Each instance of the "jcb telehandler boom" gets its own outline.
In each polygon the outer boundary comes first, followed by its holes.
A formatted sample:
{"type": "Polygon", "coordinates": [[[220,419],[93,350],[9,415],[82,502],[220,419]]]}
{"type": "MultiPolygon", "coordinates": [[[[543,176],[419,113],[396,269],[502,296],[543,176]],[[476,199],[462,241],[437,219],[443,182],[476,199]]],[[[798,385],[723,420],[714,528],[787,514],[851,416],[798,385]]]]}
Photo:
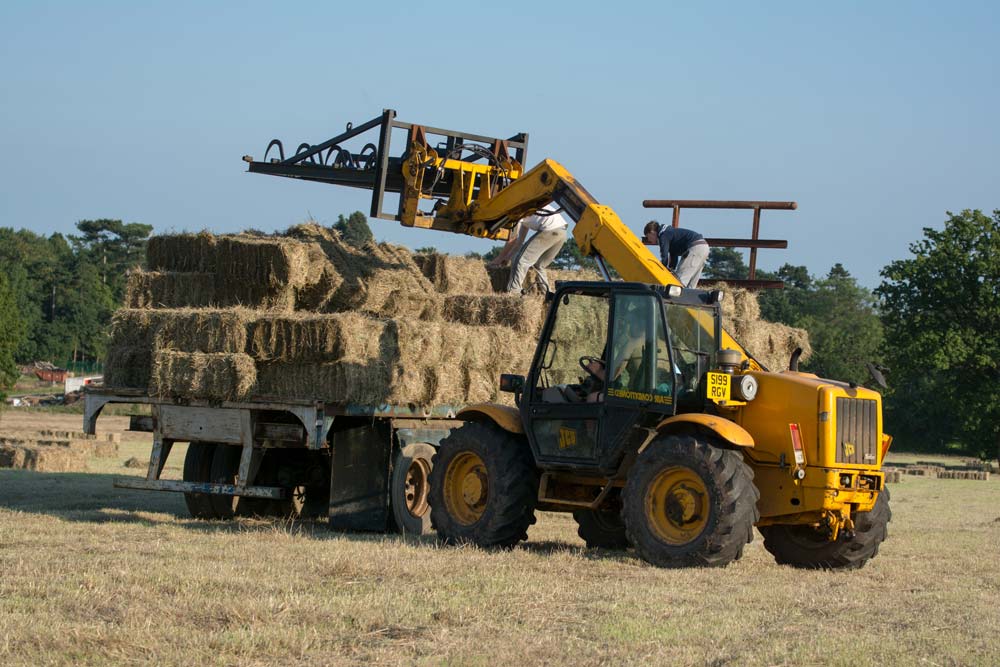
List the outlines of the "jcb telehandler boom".
{"type": "Polygon", "coordinates": [[[876,554],[890,516],[881,463],[892,439],[883,433],[880,394],[870,390],[792,370],[768,373],[721,328],[720,293],[684,289],[609,208],[598,203],[562,166],[550,159],[523,173],[526,134],[503,140],[399,123],[391,110],[357,129],[315,146],[303,144],[294,158],[250,163],[250,171],[373,189],[372,215],[397,220],[405,225],[504,240],[519,219],[554,201],[575,223],[573,234],[582,252],[596,257],[607,279],[610,264],[625,281],[562,283],[557,287],[528,376],[504,376],[500,388],[515,392],[518,409],[488,403],[468,406],[458,415],[467,422],[442,442],[431,475],[432,522],[446,540],[509,546],[524,538],[537,508],[573,512],[585,541],[594,546],[634,546],[642,557],[657,565],[724,565],[739,557],[756,524],[777,561],[803,567],[857,568],[876,554]],[[380,140],[355,154],[339,144],[380,124],[380,140]],[[407,150],[397,159],[389,155],[392,128],[407,130],[407,150]],[[385,193],[399,193],[398,213],[386,214],[381,206],[385,193]],[[426,134],[444,135],[445,143],[432,149],[426,134]],[[422,199],[436,200],[433,210],[424,212],[417,207],[422,199]]]}

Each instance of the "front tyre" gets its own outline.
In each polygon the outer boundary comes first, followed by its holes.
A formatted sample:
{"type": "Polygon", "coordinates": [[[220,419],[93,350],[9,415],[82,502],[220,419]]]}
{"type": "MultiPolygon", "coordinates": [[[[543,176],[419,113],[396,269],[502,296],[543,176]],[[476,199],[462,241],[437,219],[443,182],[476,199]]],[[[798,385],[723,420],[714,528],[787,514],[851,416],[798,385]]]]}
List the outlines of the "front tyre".
{"type": "Polygon", "coordinates": [[[526,443],[491,423],[467,422],[442,441],[434,457],[430,478],[431,523],[442,539],[449,543],[471,543],[479,546],[508,548],[527,538],[527,528],[535,522],[534,511],[537,497],[538,479],[531,455],[526,443]]]}
{"type": "Polygon", "coordinates": [[[856,514],[854,518],[855,532],[849,539],[839,535],[837,540],[831,541],[811,526],[774,525],[760,527],[764,539],[764,547],[774,556],[777,563],[806,569],[857,569],[862,567],[878,553],[879,546],[888,536],[887,524],[891,519],[889,488],[885,488],[879,493],[872,511],[856,514]]]}
{"type": "Polygon", "coordinates": [[[724,566],[741,557],[744,545],[753,539],[753,526],[759,517],[756,505],[759,494],[753,483],[753,473],[739,452],[719,448],[700,436],[669,436],[652,441],[638,456],[629,474],[623,495],[622,515],[629,540],[641,558],[658,567],[724,566]]]}

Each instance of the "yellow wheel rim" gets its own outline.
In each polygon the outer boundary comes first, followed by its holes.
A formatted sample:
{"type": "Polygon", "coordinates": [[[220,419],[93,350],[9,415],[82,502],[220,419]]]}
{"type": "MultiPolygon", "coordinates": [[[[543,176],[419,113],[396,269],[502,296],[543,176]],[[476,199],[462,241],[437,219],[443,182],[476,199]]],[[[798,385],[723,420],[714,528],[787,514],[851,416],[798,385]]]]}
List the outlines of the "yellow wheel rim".
{"type": "Polygon", "coordinates": [[[485,464],[479,456],[471,452],[462,452],[451,461],[446,470],[444,480],[444,501],[449,514],[461,525],[471,525],[478,521],[485,511],[489,490],[485,464]]]}
{"type": "Polygon", "coordinates": [[[709,492],[702,479],[692,470],[682,467],[670,467],[660,472],[648,486],[645,498],[645,512],[648,524],[659,539],[671,545],[682,545],[690,542],[699,536],[707,525],[709,516],[709,492]]]}

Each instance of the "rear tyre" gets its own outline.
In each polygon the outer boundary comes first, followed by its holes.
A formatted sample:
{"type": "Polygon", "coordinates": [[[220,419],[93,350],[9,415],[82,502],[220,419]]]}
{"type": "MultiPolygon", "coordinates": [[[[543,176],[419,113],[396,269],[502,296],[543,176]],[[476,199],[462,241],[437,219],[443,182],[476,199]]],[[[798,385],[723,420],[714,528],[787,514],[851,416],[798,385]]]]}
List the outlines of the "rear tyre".
{"type": "Polygon", "coordinates": [[[718,448],[702,437],[669,436],[654,441],[638,456],[629,474],[623,496],[623,518],[628,538],[641,558],[658,567],[725,566],[741,557],[743,548],[753,538],[753,526],[759,517],[756,503],[760,495],[753,483],[753,473],[739,452],[718,448]]]}
{"type": "Polygon", "coordinates": [[[855,532],[851,538],[840,537],[832,542],[810,526],[796,526],[780,525],[764,526],[759,529],[764,538],[764,547],[774,556],[777,563],[807,569],[859,569],[877,555],[880,545],[888,536],[887,524],[891,519],[889,488],[884,488],[879,494],[872,511],[856,514],[854,518],[855,532]]]}
{"type": "Polygon", "coordinates": [[[527,530],[535,521],[534,511],[537,498],[538,476],[527,444],[492,423],[467,422],[444,439],[434,457],[430,478],[430,492],[431,522],[440,537],[448,543],[471,543],[479,546],[508,548],[527,538],[527,530]]]}
{"type": "MultiPolygon", "coordinates": [[[[211,466],[210,481],[215,484],[225,484],[230,485],[235,484],[236,477],[238,472],[242,449],[240,446],[222,445],[216,445],[211,466]]],[[[209,498],[216,518],[228,520],[234,518],[239,500],[237,496],[212,494],[209,498]]]]}
{"type": "MultiPolygon", "coordinates": [[[[210,443],[192,442],[188,445],[183,468],[183,481],[190,482],[205,483],[209,481],[212,461],[214,455],[215,445],[210,443]]],[[[217,519],[209,494],[184,492],[185,503],[192,517],[198,519],[217,519]]]]}
{"type": "Polygon", "coordinates": [[[430,519],[429,495],[432,460],[435,453],[434,447],[426,443],[411,443],[398,450],[394,463],[391,481],[391,504],[397,529],[400,533],[419,536],[429,534],[433,531],[430,519]]]}
{"type": "Polygon", "coordinates": [[[604,509],[600,510],[592,510],[583,509],[572,512],[578,526],[578,535],[585,541],[588,548],[600,548],[622,550],[627,549],[629,545],[628,539],[620,511],[604,509]]]}

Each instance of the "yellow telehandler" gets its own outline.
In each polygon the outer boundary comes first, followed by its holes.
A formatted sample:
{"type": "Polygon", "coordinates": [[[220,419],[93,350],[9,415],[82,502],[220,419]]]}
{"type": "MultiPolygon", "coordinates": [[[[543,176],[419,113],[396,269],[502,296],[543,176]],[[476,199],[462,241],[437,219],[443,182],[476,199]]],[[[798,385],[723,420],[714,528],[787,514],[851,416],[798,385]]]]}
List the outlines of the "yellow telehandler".
{"type": "Polygon", "coordinates": [[[303,144],[287,159],[280,141],[271,141],[279,158],[257,162],[247,155],[248,171],[372,189],[372,216],[395,220],[404,225],[503,240],[520,219],[554,202],[574,223],[572,233],[582,253],[595,257],[606,281],[557,283],[531,366],[524,375],[499,378],[501,390],[515,393],[516,408],[497,404],[466,405],[457,415],[463,423],[442,440],[432,462],[429,499],[432,525],[445,541],[509,547],[526,538],[536,510],[573,512],[588,546],[633,547],[642,558],[657,566],[723,566],[740,557],[756,526],[778,563],[811,568],[859,568],[877,553],[891,516],[881,465],[892,439],[883,432],[881,396],[870,389],[798,371],[795,359],[780,373],[765,369],[721,327],[720,291],[685,289],[608,206],[601,205],[559,163],[547,159],[525,172],[526,133],[504,140],[399,122],[391,109],[380,116],[317,145],[303,144]],[[344,145],[377,126],[380,138],[355,152],[344,145]],[[402,155],[391,156],[392,136],[407,134],[402,155]],[[396,213],[383,211],[385,195],[399,194],[396,213]],[[622,280],[611,280],[608,266],[615,268],[622,280]],[[422,201],[434,201],[431,210],[421,211],[422,201]],[[433,147],[427,135],[443,137],[433,147]]]}

